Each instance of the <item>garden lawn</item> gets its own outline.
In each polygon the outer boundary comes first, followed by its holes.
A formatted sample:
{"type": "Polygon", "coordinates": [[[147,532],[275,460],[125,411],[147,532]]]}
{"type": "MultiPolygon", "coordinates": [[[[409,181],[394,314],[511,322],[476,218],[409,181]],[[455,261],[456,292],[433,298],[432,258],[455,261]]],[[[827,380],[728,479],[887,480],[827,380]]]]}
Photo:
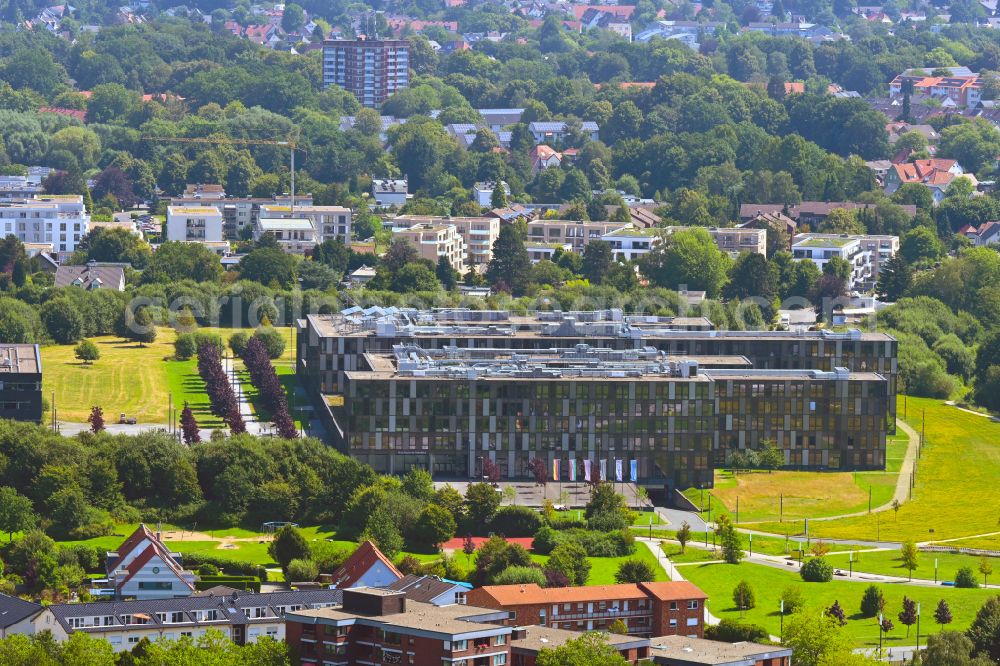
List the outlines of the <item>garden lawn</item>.
{"type": "Polygon", "coordinates": [[[887,445],[887,472],[811,472],[805,471],[745,472],[735,475],[729,470],[716,470],[713,490],[708,492],[697,489],[688,489],[685,494],[693,503],[707,511],[707,505],[711,502],[713,519],[723,513],[729,514],[732,520],[736,521],[737,500],[739,507],[739,520],[742,524],[769,521],[778,521],[782,516],[789,521],[851,513],[868,509],[870,488],[872,506],[879,506],[891,501],[908,440],[901,430],[898,435],[889,438],[887,445]]]}
{"type": "MultiPolygon", "coordinates": [[[[610,585],[616,583],[615,575],[622,562],[631,559],[637,559],[647,562],[653,566],[656,572],[655,581],[665,581],[669,580],[664,570],[659,565],[649,548],[637,542],[635,555],[623,557],[591,557],[587,560],[592,564],[587,585],[610,585]]],[[[544,567],[550,556],[532,554],[531,559],[544,567]]]]}
{"type": "MultiPolygon", "coordinates": [[[[814,537],[872,540],[877,536],[883,540],[903,541],[910,539],[922,541],[991,533],[998,530],[996,512],[988,509],[995,505],[997,480],[1000,476],[1000,424],[984,417],[965,412],[934,399],[910,398],[907,423],[919,433],[921,428],[921,410],[926,410],[926,443],[918,463],[913,499],[902,504],[898,514],[883,512],[879,517],[872,515],[810,523],[810,533],[814,537]]],[[[772,523],[757,528],[778,531],[782,526],[772,523]]]]}
{"type": "MultiPolygon", "coordinates": [[[[170,395],[178,412],[186,402],[190,405],[200,428],[220,428],[224,425],[221,419],[212,414],[204,383],[197,372],[197,360],[178,361],[173,358],[176,333],[171,327],[158,327],[156,342],[143,346],[112,336],[102,336],[90,338],[101,350],[101,359],[88,366],[74,358],[74,345],[50,345],[41,348],[44,396],[50,400],[54,394],[59,420],[84,423],[94,405],[102,406],[106,423],[116,422],[120,413],[136,418],[140,423],[167,424],[170,395]]],[[[287,392],[291,397],[295,384],[295,370],[293,360],[293,336],[289,328],[278,328],[287,344],[283,357],[272,362],[287,392]]],[[[197,330],[221,337],[228,355],[228,339],[237,329],[204,327],[197,330]]],[[[244,383],[253,410],[260,410],[257,395],[243,372],[244,383]]],[[[295,409],[296,420],[301,421],[302,415],[295,409]]],[[[242,363],[237,360],[237,369],[242,369],[242,363]]]]}
{"type": "MultiPolygon", "coordinates": [[[[981,558],[976,556],[938,552],[920,552],[917,562],[918,566],[912,573],[913,579],[922,579],[935,580],[935,560],[938,565],[937,581],[954,581],[957,570],[965,565],[971,568],[982,583],[982,576],[978,573],[981,558]]],[[[893,576],[906,577],[910,574],[900,560],[900,551],[894,551],[855,552],[853,570],[893,576]]],[[[849,567],[848,555],[830,555],[826,557],[833,566],[847,571],[849,567]]],[[[1000,558],[988,558],[988,562],[994,567],[994,574],[989,576],[989,583],[1000,583],[1000,558]]]]}
{"type": "Polygon", "coordinates": [[[53,396],[58,419],[64,421],[85,422],[93,405],[102,406],[106,422],[116,422],[122,412],[143,422],[166,423],[169,388],[165,358],[173,356],[173,329],[159,329],[156,342],[143,346],[112,336],[98,336],[91,339],[101,351],[101,358],[89,365],[85,365],[74,357],[74,345],[49,345],[41,348],[43,375],[43,396],[51,400],[53,396]]]}
{"type": "MultiPolygon", "coordinates": [[[[757,607],[743,613],[744,620],[764,627],[773,635],[780,635],[779,603],[782,591],[789,586],[801,587],[807,608],[800,612],[817,613],[838,601],[845,612],[848,622],[845,629],[858,646],[878,645],[879,633],[877,623],[873,618],[861,618],[859,613],[861,596],[869,583],[837,579],[828,583],[804,583],[796,572],[777,569],[768,566],[743,563],[739,565],[717,564],[692,565],[680,568],[681,574],[709,595],[709,612],[720,618],[740,619],[741,614],[732,601],[732,591],[739,581],[746,580],[754,589],[757,607]]],[[[961,631],[970,625],[982,604],[997,592],[980,589],[962,589],[884,584],[879,586],[886,598],[886,612],[896,627],[884,637],[886,646],[915,644],[915,627],[911,628],[909,639],[905,628],[897,619],[904,594],[921,604],[921,644],[925,642],[925,635],[941,630],[933,621],[933,613],[939,600],[945,598],[951,610],[954,622],[946,628],[961,631]]]]}

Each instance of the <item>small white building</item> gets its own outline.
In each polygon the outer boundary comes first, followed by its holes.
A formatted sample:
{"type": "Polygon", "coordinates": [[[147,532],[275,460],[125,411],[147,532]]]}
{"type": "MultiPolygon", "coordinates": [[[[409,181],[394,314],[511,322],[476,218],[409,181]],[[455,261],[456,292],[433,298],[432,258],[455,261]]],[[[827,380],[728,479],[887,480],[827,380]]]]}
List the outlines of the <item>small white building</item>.
{"type": "Polygon", "coordinates": [[[600,239],[610,244],[614,257],[618,260],[631,261],[649,253],[653,246],[659,241],[662,230],[655,228],[641,228],[630,226],[626,226],[607,233],[600,239]]]}
{"type": "Polygon", "coordinates": [[[181,206],[168,206],[166,241],[220,242],[224,240],[223,227],[223,216],[219,209],[213,206],[185,205],[181,206]]]}
{"type": "MultiPolygon", "coordinates": [[[[480,207],[492,207],[492,195],[497,183],[492,181],[486,182],[477,182],[474,186],[475,199],[480,207]]],[[[510,188],[506,181],[499,181],[507,197],[511,194],[510,188]]]]}
{"type": "Polygon", "coordinates": [[[158,599],[190,596],[194,591],[196,576],[193,572],[184,570],[180,563],[180,555],[169,550],[162,541],[159,532],[155,534],[141,523],[138,528],[126,539],[116,551],[107,553],[107,584],[116,599],[158,599]]]}
{"type": "Polygon", "coordinates": [[[372,183],[372,196],[377,207],[386,208],[394,206],[399,207],[405,205],[408,197],[408,182],[404,179],[400,180],[388,179],[375,179],[372,183]]]}
{"type": "Polygon", "coordinates": [[[269,218],[261,216],[257,221],[254,230],[254,239],[259,240],[266,234],[272,235],[282,250],[290,254],[304,255],[315,247],[317,243],[317,236],[316,231],[311,220],[304,218],[269,218]]]}
{"type": "Polygon", "coordinates": [[[848,286],[853,291],[864,291],[871,290],[877,281],[880,267],[899,251],[899,240],[898,236],[878,235],[844,235],[807,233],[795,235],[792,244],[792,252],[795,259],[813,261],[821,271],[832,258],[839,257],[851,264],[852,270],[848,286]]]}

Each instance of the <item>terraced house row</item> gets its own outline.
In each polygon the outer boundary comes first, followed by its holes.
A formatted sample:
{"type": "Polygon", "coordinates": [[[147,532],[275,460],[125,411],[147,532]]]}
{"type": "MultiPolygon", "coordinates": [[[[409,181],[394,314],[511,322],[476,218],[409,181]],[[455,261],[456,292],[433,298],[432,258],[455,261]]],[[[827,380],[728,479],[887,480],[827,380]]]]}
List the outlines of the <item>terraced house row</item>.
{"type": "Polygon", "coordinates": [[[633,479],[653,491],[711,485],[713,468],[726,464],[734,452],[776,443],[787,466],[817,469],[881,469],[885,463],[885,437],[895,414],[896,340],[882,333],[716,331],[706,318],[629,316],[619,311],[511,313],[505,311],[368,309],[354,308],[335,315],[311,315],[298,323],[298,368],[338,448],[385,473],[401,473],[418,466],[442,478],[480,477],[487,458],[497,464],[504,478],[529,477],[533,459],[542,459],[560,479],[584,480],[587,471],[605,480],[633,479]]]}

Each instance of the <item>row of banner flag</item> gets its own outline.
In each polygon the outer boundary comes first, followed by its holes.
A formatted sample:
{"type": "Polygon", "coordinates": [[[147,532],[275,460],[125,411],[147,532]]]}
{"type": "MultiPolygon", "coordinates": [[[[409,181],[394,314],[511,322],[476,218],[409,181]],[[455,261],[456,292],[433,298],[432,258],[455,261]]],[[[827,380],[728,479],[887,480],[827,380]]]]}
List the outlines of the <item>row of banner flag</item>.
{"type": "MultiPolygon", "coordinates": [[[[628,461],[620,459],[615,459],[615,481],[624,482],[624,463],[629,462],[629,481],[638,482],[638,460],[632,460],[628,461]]],[[[608,480],[607,469],[608,460],[599,460],[599,474],[598,478],[593,478],[593,467],[591,459],[583,459],[583,481],[608,480]]],[[[571,457],[569,461],[569,481],[577,481],[577,459],[571,457]]],[[[554,459],[552,467],[552,481],[560,481],[561,459],[554,459]]]]}

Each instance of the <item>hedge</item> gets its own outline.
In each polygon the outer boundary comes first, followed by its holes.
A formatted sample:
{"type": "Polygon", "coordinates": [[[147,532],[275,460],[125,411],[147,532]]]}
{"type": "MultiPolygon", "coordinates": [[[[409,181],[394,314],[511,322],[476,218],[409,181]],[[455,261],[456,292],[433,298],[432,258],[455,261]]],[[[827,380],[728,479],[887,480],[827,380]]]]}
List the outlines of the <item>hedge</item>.
{"type": "Polygon", "coordinates": [[[229,576],[255,577],[262,581],[268,581],[267,571],[264,566],[251,562],[225,559],[198,553],[187,553],[182,555],[185,568],[196,569],[198,565],[207,563],[215,565],[229,576]]]}
{"type": "Polygon", "coordinates": [[[221,585],[249,592],[259,593],[261,588],[261,582],[259,578],[255,576],[237,576],[218,575],[214,576],[201,576],[199,580],[194,583],[197,590],[205,590],[218,585],[221,585]]]}

